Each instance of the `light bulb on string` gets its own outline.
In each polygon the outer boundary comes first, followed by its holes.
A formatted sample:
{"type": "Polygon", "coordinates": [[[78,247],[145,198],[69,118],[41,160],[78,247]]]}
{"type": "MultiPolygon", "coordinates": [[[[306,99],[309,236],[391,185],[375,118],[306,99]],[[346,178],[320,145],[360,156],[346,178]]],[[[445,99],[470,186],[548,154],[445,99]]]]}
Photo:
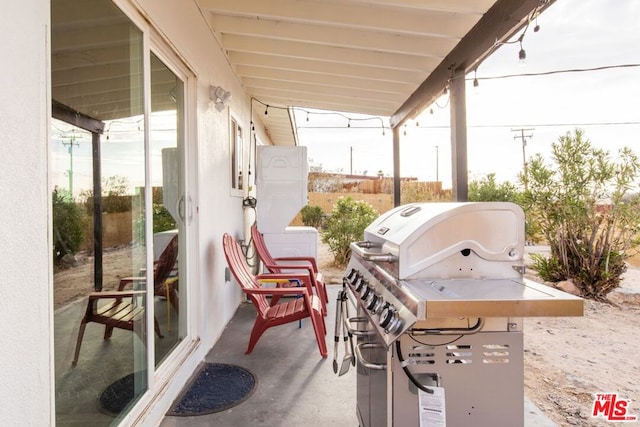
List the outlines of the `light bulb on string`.
{"type": "Polygon", "coordinates": [[[524,36],[524,32],[519,38],[518,40],[520,48],[519,55],[518,53],[519,59],[519,61],[520,65],[524,65],[526,58],[526,52],[524,49],[522,44],[524,36]]]}
{"type": "Polygon", "coordinates": [[[479,81],[477,77],[477,70],[474,70],[473,89],[473,90],[476,95],[479,94],[479,81]]]}
{"type": "Polygon", "coordinates": [[[347,127],[350,128],[351,126],[351,119],[348,119],[348,122],[347,127]]]}
{"type": "Polygon", "coordinates": [[[265,111],[264,114],[265,116],[268,115],[268,111],[269,105],[266,105],[265,111]]]}
{"type": "Polygon", "coordinates": [[[521,48],[519,52],[519,61],[520,65],[525,65],[526,55],[526,51],[521,47],[521,48]]]}

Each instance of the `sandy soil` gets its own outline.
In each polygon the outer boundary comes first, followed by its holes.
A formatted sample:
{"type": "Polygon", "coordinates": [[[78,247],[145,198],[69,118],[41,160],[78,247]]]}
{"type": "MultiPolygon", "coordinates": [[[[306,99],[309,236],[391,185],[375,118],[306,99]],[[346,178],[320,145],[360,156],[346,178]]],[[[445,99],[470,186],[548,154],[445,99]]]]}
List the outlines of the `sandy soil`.
{"type": "MultiPolygon", "coordinates": [[[[584,317],[546,318],[528,318],[524,320],[525,354],[525,393],[557,426],[607,426],[612,424],[601,418],[590,417],[595,393],[618,393],[619,398],[630,400],[628,415],[640,415],[640,305],[629,298],[619,298],[617,304],[613,304],[585,301],[584,317]]],[[[93,258],[81,256],[79,266],[55,274],[55,304],[56,310],[92,291],[93,258]]],[[[132,248],[126,247],[104,253],[104,289],[116,287],[120,277],[131,275],[133,254],[132,248]]],[[[344,270],[333,265],[333,258],[323,243],[318,245],[318,262],[328,284],[340,284],[344,270]]],[[[631,291],[633,296],[640,295],[640,256],[631,260],[632,264],[624,279],[623,286],[631,291]]]]}

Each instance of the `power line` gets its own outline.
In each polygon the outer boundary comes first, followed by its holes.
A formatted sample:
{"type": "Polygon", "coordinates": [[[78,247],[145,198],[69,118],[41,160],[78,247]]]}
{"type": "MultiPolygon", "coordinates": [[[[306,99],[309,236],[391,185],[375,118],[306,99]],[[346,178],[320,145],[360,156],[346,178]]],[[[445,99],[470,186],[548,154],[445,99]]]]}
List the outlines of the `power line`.
{"type": "MultiPolygon", "coordinates": [[[[632,63],[628,64],[621,64],[584,68],[580,68],[557,70],[552,70],[544,72],[511,74],[494,76],[481,77],[477,77],[477,80],[490,80],[520,77],[546,76],[550,75],[568,73],[589,72],[606,70],[613,69],[640,67],[640,63],[632,63]]],[[[470,81],[475,79],[465,79],[470,81]]]]}

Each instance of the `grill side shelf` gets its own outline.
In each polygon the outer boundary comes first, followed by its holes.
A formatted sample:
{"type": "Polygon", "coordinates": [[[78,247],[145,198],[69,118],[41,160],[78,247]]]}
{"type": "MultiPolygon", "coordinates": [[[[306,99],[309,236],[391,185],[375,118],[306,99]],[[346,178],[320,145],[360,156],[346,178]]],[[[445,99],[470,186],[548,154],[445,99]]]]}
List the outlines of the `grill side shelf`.
{"type": "Polygon", "coordinates": [[[583,316],[583,299],[551,287],[526,279],[522,280],[504,279],[472,280],[419,280],[403,281],[403,287],[419,301],[419,320],[430,318],[457,317],[536,317],[583,316]]]}

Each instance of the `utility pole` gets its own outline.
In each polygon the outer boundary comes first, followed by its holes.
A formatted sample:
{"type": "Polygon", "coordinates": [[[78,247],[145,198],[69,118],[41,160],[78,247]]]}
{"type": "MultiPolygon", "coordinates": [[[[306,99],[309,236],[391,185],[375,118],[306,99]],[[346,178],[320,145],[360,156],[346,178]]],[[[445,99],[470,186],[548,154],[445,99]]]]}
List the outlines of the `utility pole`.
{"type": "Polygon", "coordinates": [[[527,143],[527,138],[532,138],[533,133],[524,134],[526,132],[532,132],[535,128],[522,128],[518,129],[511,129],[512,132],[516,133],[513,138],[516,139],[520,138],[522,143],[523,170],[523,174],[525,190],[529,189],[528,188],[527,169],[526,152],[525,148],[527,143]]]}
{"type": "Polygon", "coordinates": [[[70,156],[70,163],[68,171],[68,186],[71,197],[73,198],[73,149],[74,145],[79,147],[79,144],[75,142],[75,134],[73,131],[70,137],[63,137],[69,139],[69,142],[62,142],[62,145],[68,147],[68,152],[70,156]]]}
{"type": "Polygon", "coordinates": [[[350,146],[350,175],[353,175],[353,146],[350,146]]]}
{"type": "Polygon", "coordinates": [[[436,151],[436,182],[439,182],[439,146],[436,145],[435,147],[436,151]]]}

